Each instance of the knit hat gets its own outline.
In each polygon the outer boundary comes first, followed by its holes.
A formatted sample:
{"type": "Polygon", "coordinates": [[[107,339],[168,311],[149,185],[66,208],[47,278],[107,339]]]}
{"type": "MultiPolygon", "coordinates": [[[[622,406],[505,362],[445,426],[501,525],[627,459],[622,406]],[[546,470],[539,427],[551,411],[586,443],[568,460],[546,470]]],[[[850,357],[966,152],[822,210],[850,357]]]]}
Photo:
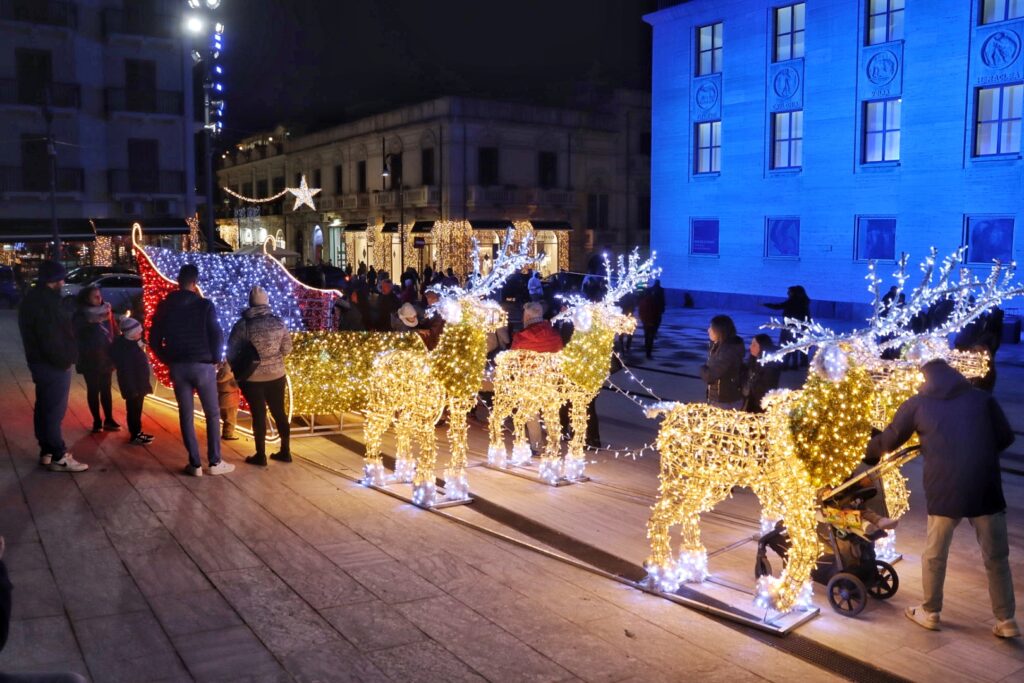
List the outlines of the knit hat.
{"type": "Polygon", "coordinates": [[[142,337],[142,326],[140,322],[131,317],[126,317],[120,320],[119,325],[122,335],[129,340],[136,340],[142,337]]]}
{"type": "Polygon", "coordinates": [[[398,318],[408,327],[413,328],[418,325],[418,316],[415,307],[409,303],[405,303],[398,309],[397,314],[398,318]]]}
{"type": "Polygon", "coordinates": [[[67,273],[65,267],[59,262],[51,260],[45,260],[40,262],[38,270],[38,281],[43,284],[54,283],[65,279],[67,273]]]}
{"type": "Polygon", "coordinates": [[[544,318],[544,310],[543,305],[537,302],[531,302],[524,305],[523,312],[523,323],[524,327],[528,327],[536,323],[542,322],[544,318]]]}
{"type": "Polygon", "coordinates": [[[267,305],[269,304],[269,299],[266,291],[258,285],[256,285],[250,290],[249,297],[249,302],[250,306],[267,305]]]}

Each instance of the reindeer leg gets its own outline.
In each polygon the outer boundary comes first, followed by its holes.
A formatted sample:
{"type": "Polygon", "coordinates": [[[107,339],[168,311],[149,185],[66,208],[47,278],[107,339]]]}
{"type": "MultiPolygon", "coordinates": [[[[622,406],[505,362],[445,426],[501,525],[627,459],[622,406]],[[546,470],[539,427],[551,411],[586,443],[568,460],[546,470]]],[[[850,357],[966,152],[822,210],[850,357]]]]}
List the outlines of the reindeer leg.
{"type": "Polygon", "coordinates": [[[451,500],[466,500],[469,496],[466,469],[468,450],[468,433],[467,414],[471,407],[475,396],[467,398],[463,397],[454,397],[449,399],[449,429],[448,433],[451,453],[448,468],[444,471],[446,499],[451,500]]]}
{"type": "Polygon", "coordinates": [[[412,449],[412,439],[415,427],[412,416],[408,410],[403,410],[396,422],[395,428],[396,436],[396,452],[395,479],[400,482],[407,483],[413,481],[416,470],[416,462],[413,458],[412,449]]]}
{"type": "Polygon", "coordinates": [[[366,446],[364,461],[364,473],[362,483],[367,486],[384,486],[386,482],[385,477],[385,472],[381,456],[381,447],[382,437],[392,417],[391,413],[370,408],[365,417],[364,432],[364,438],[366,446]]]}
{"type": "Polygon", "coordinates": [[[434,505],[436,494],[435,472],[437,455],[435,426],[430,419],[422,421],[418,424],[411,426],[411,436],[415,436],[419,446],[418,459],[413,480],[413,501],[416,505],[428,508],[434,505]]]}
{"type": "Polygon", "coordinates": [[[532,416],[528,415],[528,411],[524,406],[520,405],[515,407],[512,415],[513,427],[513,444],[511,453],[510,464],[514,466],[521,466],[527,464],[530,460],[532,456],[532,450],[526,432],[528,419],[532,416]]]}
{"type": "Polygon", "coordinates": [[[489,465],[505,468],[507,463],[507,451],[504,441],[504,422],[511,412],[507,393],[496,383],[492,403],[492,408],[489,419],[489,443],[487,456],[489,465]]]}
{"type": "Polygon", "coordinates": [[[590,398],[585,392],[575,392],[570,399],[570,420],[572,431],[572,436],[570,440],[565,458],[564,470],[567,478],[576,479],[582,476],[585,466],[585,446],[587,417],[587,408],[590,398]]]}
{"type": "Polygon", "coordinates": [[[805,604],[809,605],[812,593],[811,582],[811,573],[815,566],[819,553],[815,515],[816,497],[814,487],[802,477],[796,477],[792,480],[780,483],[781,492],[786,501],[788,514],[785,520],[790,541],[787,564],[778,579],[767,574],[758,580],[758,596],[755,603],[764,607],[770,607],[780,612],[786,612],[805,604]]]}

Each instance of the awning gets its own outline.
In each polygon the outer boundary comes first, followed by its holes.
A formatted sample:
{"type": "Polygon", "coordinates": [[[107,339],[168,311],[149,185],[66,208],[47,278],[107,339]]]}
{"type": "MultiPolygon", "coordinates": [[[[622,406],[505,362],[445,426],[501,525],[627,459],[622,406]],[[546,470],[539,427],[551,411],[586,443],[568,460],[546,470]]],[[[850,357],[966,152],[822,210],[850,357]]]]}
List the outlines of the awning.
{"type": "MultiPolygon", "coordinates": [[[[0,219],[0,242],[34,242],[49,241],[52,237],[51,219],[34,219],[0,219]]],[[[58,219],[58,228],[61,239],[68,241],[93,241],[95,234],[89,220],[81,218],[71,218],[69,219],[58,219]]]]}
{"type": "Polygon", "coordinates": [[[411,232],[415,234],[430,233],[432,231],[435,221],[416,221],[413,225],[411,232]]]}
{"type": "Polygon", "coordinates": [[[386,222],[383,227],[382,232],[385,233],[399,233],[399,222],[386,222]]]}
{"type": "Polygon", "coordinates": [[[530,220],[534,230],[557,231],[569,231],[573,229],[568,221],[556,221],[530,220]]]}
{"type": "MultiPolygon", "coordinates": [[[[133,223],[139,223],[142,229],[143,235],[149,236],[158,235],[184,235],[189,233],[190,228],[184,219],[171,218],[143,221],[125,218],[98,218],[90,221],[95,227],[96,235],[115,236],[131,236],[133,223]]],[[[205,226],[201,225],[199,231],[204,232],[205,226]]]]}
{"type": "Polygon", "coordinates": [[[367,223],[350,223],[344,227],[345,232],[365,232],[367,228],[367,223]]]}
{"type": "Polygon", "coordinates": [[[511,221],[506,219],[500,220],[485,220],[471,219],[469,222],[472,229],[477,230],[489,230],[502,231],[515,228],[511,221]]]}

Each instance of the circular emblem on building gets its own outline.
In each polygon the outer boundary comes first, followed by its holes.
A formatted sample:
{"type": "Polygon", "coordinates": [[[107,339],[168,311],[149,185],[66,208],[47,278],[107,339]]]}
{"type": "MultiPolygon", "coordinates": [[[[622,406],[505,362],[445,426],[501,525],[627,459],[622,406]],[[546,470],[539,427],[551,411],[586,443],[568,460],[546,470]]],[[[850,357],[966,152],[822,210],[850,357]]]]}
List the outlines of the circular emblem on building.
{"type": "Polygon", "coordinates": [[[718,100],[719,96],[719,91],[716,85],[711,82],[706,82],[698,87],[695,96],[695,101],[698,107],[705,110],[712,108],[718,100]]]}
{"type": "Polygon", "coordinates": [[[1015,32],[1008,30],[1002,30],[993,34],[984,41],[981,50],[981,58],[985,66],[994,69],[1003,69],[1014,63],[1020,54],[1021,44],[1020,38],[1015,32]]]}
{"type": "Polygon", "coordinates": [[[784,67],[777,72],[773,81],[773,88],[778,97],[785,99],[791,98],[798,91],[800,75],[793,67],[784,67]]]}
{"type": "Polygon", "coordinates": [[[871,57],[868,61],[866,71],[867,78],[874,84],[878,86],[882,86],[891,82],[896,76],[898,69],[898,61],[894,53],[890,51],[882,51],[871,57]]]}

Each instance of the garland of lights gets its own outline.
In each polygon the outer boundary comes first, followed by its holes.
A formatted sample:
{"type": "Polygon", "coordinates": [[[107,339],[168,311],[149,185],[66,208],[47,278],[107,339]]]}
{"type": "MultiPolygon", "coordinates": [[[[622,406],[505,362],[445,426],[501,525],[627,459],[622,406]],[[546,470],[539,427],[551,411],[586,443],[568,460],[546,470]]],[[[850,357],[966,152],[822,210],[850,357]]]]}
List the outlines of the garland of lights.
{"type": "Polygon", "coordinates": [[[310,188],[307,183],[305,175],[302,175],[300,179],[300,186],[297,188],[286,188],[280,192],[265,198],[248,197],[232,190],[228,187],[221,187],[220,189],[227,194],[241,201],[254,204],[261,204],[270,203],[278,200],[289,194],[295,195],[295,203],[292,210],[297,211],[301,206],[305,205],[314,210],[316,208],[313,201],[313,196],[321,192],[321,188],[310,188]]]}

